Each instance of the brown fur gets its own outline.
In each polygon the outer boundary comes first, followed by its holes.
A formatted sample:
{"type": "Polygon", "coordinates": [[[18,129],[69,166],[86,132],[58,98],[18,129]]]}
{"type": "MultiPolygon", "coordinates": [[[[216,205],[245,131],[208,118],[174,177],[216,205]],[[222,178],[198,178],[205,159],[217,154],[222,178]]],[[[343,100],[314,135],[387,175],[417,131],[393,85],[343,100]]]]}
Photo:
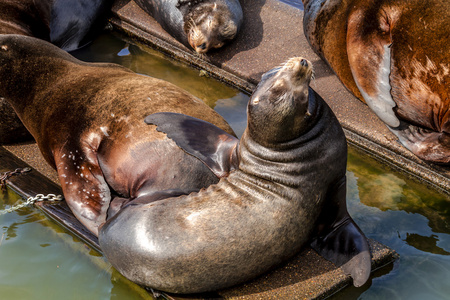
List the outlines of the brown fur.
{"type": "Polygon", "coordinates": [[[389,120],[398,119],[397,121],[389,121],[375,111],[391,128],[405,146],[422,159],[438,163],[450,163],[450,115],[449,111],[450,101],[450,52],[447,51],[450,38],[448,31],[450,27],[450,2],[446,0],[423,1],[419,0],[353,0],[349,1],[333,0],[304,0],[305,10],[305,33],[313,49],[327,61],[344,85],[363,102],[368,102],[363,93],[376,100],[389,93],[394,103],[389,120]],[[388,79],[389,91],[381,92],[379,75],[389,54],[388,79]],[[414,130],[406,128],[413,125],[414,130]],[[424,137],[423,134],[436,136],[424,137]]]}

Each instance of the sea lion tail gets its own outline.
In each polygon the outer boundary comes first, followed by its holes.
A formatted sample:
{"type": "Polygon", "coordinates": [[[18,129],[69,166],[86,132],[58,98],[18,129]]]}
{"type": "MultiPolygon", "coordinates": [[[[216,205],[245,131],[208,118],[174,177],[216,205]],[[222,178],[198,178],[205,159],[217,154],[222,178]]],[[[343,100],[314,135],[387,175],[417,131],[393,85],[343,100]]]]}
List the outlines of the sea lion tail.
{"type": "Polygon", "coordinates": [[[341,267],[345,274],[350,275],[353,279],[354,286],[358,287],[363,285],[369,278],[371,270],[371,255],[367,239],[360,229],[348,213],[346,203],[346,180],[345,175],[341,180],[328,191],[327,201],[318,222],[318,233],[311,243],[311,247],[328,260],[341,267]]]}

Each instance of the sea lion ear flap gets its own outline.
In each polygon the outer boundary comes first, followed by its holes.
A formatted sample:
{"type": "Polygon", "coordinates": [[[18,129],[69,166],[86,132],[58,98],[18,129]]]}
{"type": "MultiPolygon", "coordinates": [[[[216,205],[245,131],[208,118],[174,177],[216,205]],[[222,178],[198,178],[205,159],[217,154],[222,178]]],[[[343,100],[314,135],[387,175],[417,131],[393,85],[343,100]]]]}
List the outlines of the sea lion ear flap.
{"type": "Polygon", "coordinates": [[[348,213],[346,205],[346,181],[345,177],[332,188],[328,191],[327,198],[323,211],[318,221],[318,233],[311,243],[311,247],[326,259],[332,262],[341,268],[346,275],[352,275],[354,286],[358,287],[363,285],[369,278],[371,270],[371,256],[367,239],[348,213]]]}
{"type": "Polygon", "coordinates": [[[146,124],[152,124],[157,126],[156,130],[164,133],[178,145],[182,149],[187,153],[199,159],[219,178],[228,176],[230,172],[238,168],[238,160],[237,149],[239,140],[218,127],[208,122],[182,114],[165,112],[150,115],[145,118],[146,124]]]}

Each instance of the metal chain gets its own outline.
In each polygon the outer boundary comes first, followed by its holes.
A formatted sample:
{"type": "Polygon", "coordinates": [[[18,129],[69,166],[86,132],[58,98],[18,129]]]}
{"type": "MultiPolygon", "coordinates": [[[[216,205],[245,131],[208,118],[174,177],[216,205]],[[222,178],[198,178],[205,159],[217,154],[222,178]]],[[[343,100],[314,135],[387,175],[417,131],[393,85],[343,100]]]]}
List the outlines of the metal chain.
{"type": "Polygon", "coordinates": [[[3,191],[4,190],[6,189],[6,180],[15,175],[26,173],[31,171],[31,168],[27,167],[23,168],[17,168],[13,171],[9,171],[5,172],[0,175],[0,185],[3,191]]]}
{"type": "Polygon", "coordinates": [[[0,215],[6,214],[15,211],[19,209],[35,203],[35,202],[48,201],[62,201],[63,199],[62,195],[48,194],[49,195],[38,194],[34,197],[30,197],[24,202],[15,206],[13,206],[7,209],[1,210],[0,211],[0,215]]]}

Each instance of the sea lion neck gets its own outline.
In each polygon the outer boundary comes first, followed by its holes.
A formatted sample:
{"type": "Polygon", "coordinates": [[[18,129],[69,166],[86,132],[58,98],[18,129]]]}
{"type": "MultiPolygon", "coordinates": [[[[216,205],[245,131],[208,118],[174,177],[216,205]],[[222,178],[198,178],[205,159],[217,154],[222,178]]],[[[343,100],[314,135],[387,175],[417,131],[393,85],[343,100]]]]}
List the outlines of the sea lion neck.
{"type": "Polygon", "coordinates": [[[327,120],[331,120],[333,117],[329,109],[320,101],[316,101],[318,96],[311,91],[309,98],[309,105],[308,110],[312,113],[308,118],[308,124],[296,138],[287,141],[269,145],[263,145],[252,137],[248,127],[241,138],[239,145],[239,169],[244,173],[278,183],[290,187],[298,187],[302,177],[314,172],[314,165],[307,162],[313,162],[318,153],[323,152],[323,156],[330,155],[334,155],[339,162],[337,165],[346,164],[346,155],[345,151],[335,149],[346,149],[345,145],[338,144],[325,148],[321,149],[313,143],[318,140],[331,139],[337,135],[344,135],[341,131],[327,128],[328,126],[327,120]],[[260,168],[264,169],[263,173],[260,168]]]}

